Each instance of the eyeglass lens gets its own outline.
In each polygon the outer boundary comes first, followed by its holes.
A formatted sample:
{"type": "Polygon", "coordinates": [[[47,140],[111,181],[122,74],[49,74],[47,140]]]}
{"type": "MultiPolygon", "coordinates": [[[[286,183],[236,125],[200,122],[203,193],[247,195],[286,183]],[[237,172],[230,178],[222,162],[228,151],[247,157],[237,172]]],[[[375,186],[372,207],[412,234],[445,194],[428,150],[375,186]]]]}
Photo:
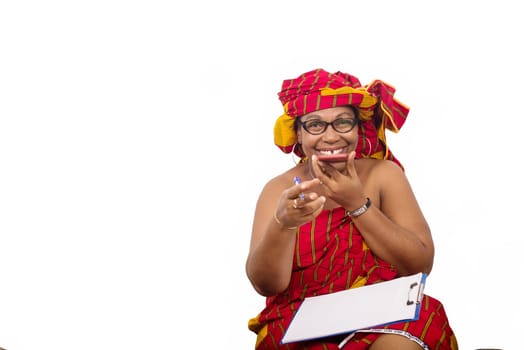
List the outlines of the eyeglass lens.
{"type": "Polygon", "coordinates": [[[331,125],[335,131],[342,133],[346,133],[350,131],[354,128],[357,123],[356,119],[352,118],[340,118],[331,122],[327,122],[320,120],[309,120],[303,123],[302,124],[306,131],[312,134],[320,134],[326,131],[327,127],[331,125]]]}

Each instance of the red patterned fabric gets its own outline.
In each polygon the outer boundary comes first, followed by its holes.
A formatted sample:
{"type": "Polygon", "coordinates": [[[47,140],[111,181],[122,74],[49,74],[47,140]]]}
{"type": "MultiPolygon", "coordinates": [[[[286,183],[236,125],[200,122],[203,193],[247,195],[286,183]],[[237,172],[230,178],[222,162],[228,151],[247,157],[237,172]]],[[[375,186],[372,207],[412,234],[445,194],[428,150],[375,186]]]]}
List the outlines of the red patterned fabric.
{"type": "MultiPolygon", "coordinates": [[[[351,92],[339,96],[333,95],[324,97],[321,93],[322,89],[328,88],[337,89],[343,87],[351,87],[356,89],[362,87],[359,79],[347,73],[337,72],[333,74],[321,69],[317,69],[305,73],[295,79],[284,80],[281,91],[278,94],[279,98],[283,105],[288,103],[288,114],[295,118],[312,112],[317,110],[346,105],[360,106],[363,101],[369,94],[366,90],[362,89],[359,91],[355,90],[351,92]]],[[[367,103],[366,108],[373,107],[376,103],[376,99],[367,103]]]]}
{"type": "MultiPolygon", "coordinates": [[[[389,280],[398,276],[396,268],[375,256],[367,246],[358,230],[349,217],[345,217],[345,210],[340,207],[330,210],[325,210],[312,222],[301,226],[297,235],[296,249],[290,286],[284,293],[267,298],[265,309],[255,318],[249,321],[249,328],[258,334],[256,350],[285,349],[291,350],[306,349],[312,350],[338,349],[338,345],[345,336],[280,345],[281,339],[295,312],[306,297],[320,295],[389,280]]],[[[456,341],[442,304],[438,300],[425,295],[418,321],[397,323],[383,328],[404,330],[419,338],[433,350],[457,350],[456,341]]],[[[357,333],[342,349],[347,350],[367,349],[380,334],[357,333]]]]}

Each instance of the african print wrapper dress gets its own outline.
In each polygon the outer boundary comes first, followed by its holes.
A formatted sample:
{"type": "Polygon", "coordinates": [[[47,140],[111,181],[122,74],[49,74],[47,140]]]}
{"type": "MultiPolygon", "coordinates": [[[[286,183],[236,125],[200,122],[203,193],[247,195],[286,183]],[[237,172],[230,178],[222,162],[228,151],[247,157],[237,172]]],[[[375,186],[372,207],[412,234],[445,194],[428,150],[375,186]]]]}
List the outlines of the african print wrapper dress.
{"type": "Polygon", "coordinates": [[[248,328],[257,334],[255,350],[283,349],[294,350],[303,349],[314,350],[339,349],[339,344],[343,350],[356,350],[367,349],[383,332],[398,333],[417,341],[424,348],[434,350],[458,350],[455,336],[449,324],[443,305],[437,300],[427,295],[423,295],[419,317],[417,321],[395,323],[363,332],[356,332],[349,340],[345,340],[348,334],[300,342],[281,344],[282,337],[304,298],[363,286],[393,279],[399,276],[395,267],[375,256],[367,246],[360,233],[343,208],[339,207],[331,210],[325,210],[319,214],[315,220],[300,227],[297,237],[293,267],[290,285],[285,292],[266,298],[266,307],[254,318],[248,321],[248,328]]]}

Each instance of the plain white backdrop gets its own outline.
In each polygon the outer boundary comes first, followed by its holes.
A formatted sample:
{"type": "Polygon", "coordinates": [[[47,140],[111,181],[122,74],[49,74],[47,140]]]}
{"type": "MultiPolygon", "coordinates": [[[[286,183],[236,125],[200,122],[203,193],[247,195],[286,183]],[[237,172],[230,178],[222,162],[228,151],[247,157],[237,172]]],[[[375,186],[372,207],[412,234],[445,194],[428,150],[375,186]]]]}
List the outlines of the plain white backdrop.
{"type": "Polygon", "coordinates": [[[379,78],[397,87],[396,97],[412,108],[400,134],[387,134],[390,146],[403,165],[430,224],[437,249],[434,267],[425,291],[443,302],[462,349],[497,347],[507,350],[522,349],[520,331],[524,312],[521,262],[522,246],[522,178],[521,155],[523,56],[521,49],[523,26],[517,1],[453,1],[282,1],[278,4],[226,0],[183,2],[159,1],[5,1],[0,4],[0,346],[11,350],[158,349],[254,349],[255,335],[247,331],[247,321],[262,309],[264,301],[251,287],[244,272],[254,205],[264,182],[293,165],[293,159],[273,145],[272,125],[283,110],[276,96],[282,81],[316,68],[353,73],[365,84],[379,78]]]}

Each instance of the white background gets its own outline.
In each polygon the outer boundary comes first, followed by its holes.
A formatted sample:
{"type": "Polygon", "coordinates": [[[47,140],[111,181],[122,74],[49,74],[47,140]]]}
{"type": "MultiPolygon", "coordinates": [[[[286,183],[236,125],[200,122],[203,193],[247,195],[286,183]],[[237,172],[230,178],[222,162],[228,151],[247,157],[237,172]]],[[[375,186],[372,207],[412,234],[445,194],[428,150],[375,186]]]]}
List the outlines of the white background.
{"type": "Polygon", "coordinates": [[[10,350],[156,349],[253,349],[256,336],[247,330],[247,321],[262,309],[264,300],[249,286],[244,270],[254,206],[259,192],[268,179],[293,165],[293,159],[273,146],[272,125],[283,110],[276,95],[283,80],[316,68],[353,73],[365,84],[376,78],[396,86],[396,97],[412,108],[402,132],[388,135],[390,146],[403,165],[431,226],[437,250],[433,272],[428,278],[426,292],[443,302],[462,349],[485,347],[520,349],[524,291],[522,284],[522,143],[522,21],[518,1],[281,1],[277,4],[243,1],[19,1],[2,1],[0,8],[0,345],[10,350]]]}

